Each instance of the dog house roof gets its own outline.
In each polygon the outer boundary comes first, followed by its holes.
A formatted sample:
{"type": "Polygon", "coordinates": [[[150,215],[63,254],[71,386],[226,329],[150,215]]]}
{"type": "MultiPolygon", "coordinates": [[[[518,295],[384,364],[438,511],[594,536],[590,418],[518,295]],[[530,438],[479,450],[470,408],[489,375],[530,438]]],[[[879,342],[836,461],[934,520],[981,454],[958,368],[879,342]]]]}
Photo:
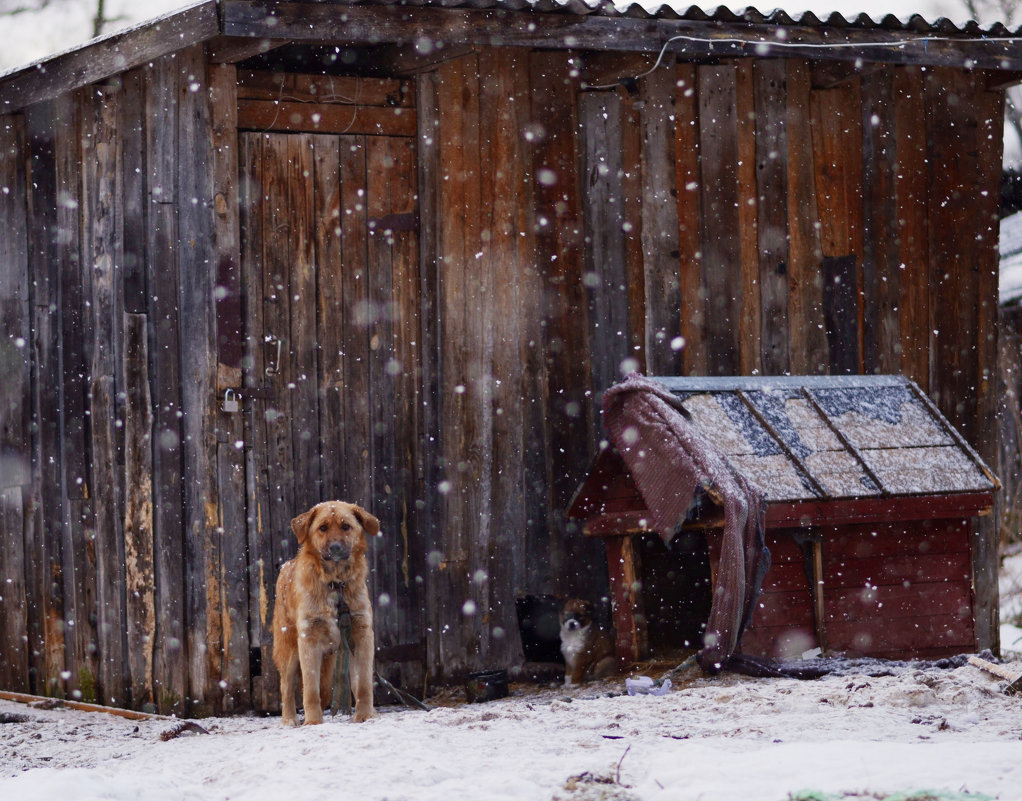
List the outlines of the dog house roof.
{"type": "Polygon", "coordinates": [[[986,465],[915,384],[903,376],[788,376],[784,377],[653,377],[680,400],[690,419],[721,450],[735,468],[763,491],[768,502],[979,492],[993,492],[1000,485],[986,465]]]}

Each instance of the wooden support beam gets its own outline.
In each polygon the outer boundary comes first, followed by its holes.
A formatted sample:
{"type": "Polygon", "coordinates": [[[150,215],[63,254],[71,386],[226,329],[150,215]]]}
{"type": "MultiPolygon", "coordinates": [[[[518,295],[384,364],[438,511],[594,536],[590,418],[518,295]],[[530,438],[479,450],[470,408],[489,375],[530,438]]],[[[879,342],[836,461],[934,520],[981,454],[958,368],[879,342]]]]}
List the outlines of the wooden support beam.
{"type": "Polygon", "coordinates": [[[271,51],[288,43],[287,40],[269,38],[233,37],[218,37],[207,42],[207,55],[210,62],[216,64],[234,64],[271,51]]]}

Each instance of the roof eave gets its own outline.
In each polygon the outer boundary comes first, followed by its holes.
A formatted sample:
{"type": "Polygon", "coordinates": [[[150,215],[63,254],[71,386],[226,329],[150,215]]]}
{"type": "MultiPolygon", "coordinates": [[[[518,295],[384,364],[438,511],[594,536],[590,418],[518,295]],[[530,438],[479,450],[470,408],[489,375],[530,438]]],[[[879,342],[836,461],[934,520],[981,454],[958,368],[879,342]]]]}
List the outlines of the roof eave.
{"type": "Polygon", "coordinates": [[[203,0],[197,3],[120,32],[95,39],[83,45],[0,75],[0,114],[14,112],[36,103],[56,97],[63,93],[104,79],[217,36],[220,30],[217,0],[203,0]]]}

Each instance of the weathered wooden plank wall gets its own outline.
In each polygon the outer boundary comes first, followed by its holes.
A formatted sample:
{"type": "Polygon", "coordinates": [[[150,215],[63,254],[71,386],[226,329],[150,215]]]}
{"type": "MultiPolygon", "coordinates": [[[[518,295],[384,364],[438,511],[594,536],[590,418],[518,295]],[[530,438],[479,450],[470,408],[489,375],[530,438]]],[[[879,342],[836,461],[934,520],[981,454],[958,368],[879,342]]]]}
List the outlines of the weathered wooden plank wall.
{"type": "MultiPolygon", "coordinates": [[[[2,565],[15,573],[0,605],[0,681],[13,687],[190,714],[278,705],[268,623],[277,568],[296,549],[289,520],[308,505],[334,495],[361,503],[382,519],[384,536],[371,545],[381,666],[408,685],[521,661],[514,598],[526,593],[605,594],[604,546],[585,539],[562,513],[600,442],[599,393],[626,370],[684,373],[902,371],[921,384],[989,459],[995,355],[995,196],[1000,140],[984,127],[999,117],[1001,97],[968,72],[899,67],[846,76],[795,59],[671,64],[623,85],[652,66],[650,58],[608,54],[581,62],[566,52],[483,47],[405,81],[365,81],[362,102],[386,111],[347,131],[353,84],[341,83],[328,101],[303,77],[285,82],[289,96],[331,104],[331,115],[267,117],[262,102],[283,86],[277,78],[207,64],[201,48],[190,48],[149,67],[3,119],[0,137],[4,186],[0,212],[10,236],[0,242],[1,372],[17,390],[0,407],[2,565]],[[220,413],[221,396],[245,377],[243,414],[220,413]]],[[[995,537],[980,529],[974,544],[980,638],[996,642],[995,537]]]]}

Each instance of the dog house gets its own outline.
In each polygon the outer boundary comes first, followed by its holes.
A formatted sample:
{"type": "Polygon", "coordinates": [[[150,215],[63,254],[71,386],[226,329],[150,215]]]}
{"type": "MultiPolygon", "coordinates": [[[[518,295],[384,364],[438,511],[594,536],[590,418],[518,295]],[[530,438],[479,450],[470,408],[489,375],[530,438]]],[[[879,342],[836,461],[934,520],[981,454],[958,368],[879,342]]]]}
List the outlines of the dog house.
{"type": "MultiPolygon", "coordinates": [[[[977,648],[971,550],[974,517],[990,514],[999,482],[979,457],[913,382],[901,376],[794,376],[788,377],[652,378],[677,401],[676,411],[721,453],[733,470],[761,491],[765,502],[765,544],[770,556],[761,592],[739,646],[744,654],[790,659],[817,647],[823,652],[896,658],[936,658],[977,648]]],[[[711,594],[731,591],[720,582],[722,516],[711,489],[687,500],[688,513],[675,532],[654,531],[645,488],[611,444],[600,453],[573,500],[568,515],[583,520],[586,534],[606,539],[619,658],[641,658],[664,647],[692,644],[710,605],[711,594]]],[[[627,431],[637,449],[661,434],[640,427],[627,431]]]]}

